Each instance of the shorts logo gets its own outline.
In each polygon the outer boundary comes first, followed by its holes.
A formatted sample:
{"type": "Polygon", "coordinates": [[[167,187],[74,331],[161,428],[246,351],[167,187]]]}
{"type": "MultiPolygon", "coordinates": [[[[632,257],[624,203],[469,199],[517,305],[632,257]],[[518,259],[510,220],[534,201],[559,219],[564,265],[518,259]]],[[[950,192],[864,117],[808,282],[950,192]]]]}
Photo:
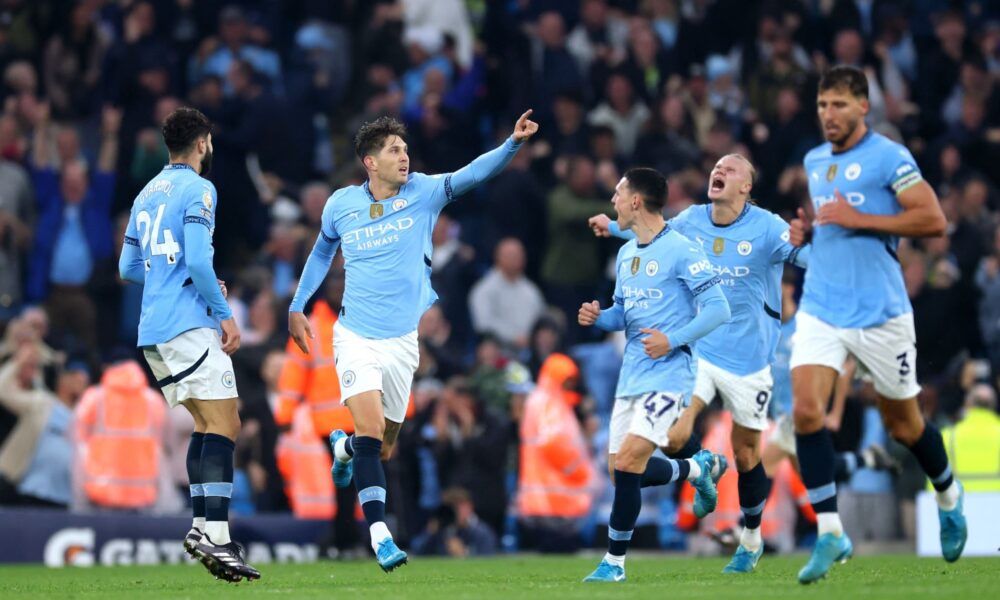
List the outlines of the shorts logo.
{"type": "Polygon", "coordinates": [[[234,387],[235,383],[234,375],[232,371],[226,371],[222,376],[221,380],[223,385],[228,388],[234,387]]]}
{"type": "Polygon", "coordinates": [[[654,260],[648,262],[645,268],[646,275],[651,277],[655,275],[658,271],[658,263],[654,260]]]}
{"type": "Polygon", "coordinates": [[[745,256],[749,255],[752,251],[752,246],[751,242],[747,241],[740,241],[737,247],[737,251],[741,256],[745,256]]]}
{"type": "Polygon", "coordinates": [[[851,163],[845,171],[845,178],[850,181],[854,181],[860,176],[862,169],[860,163],[851,163]]]}
{"type": "Polygon", "coordinates": [[[838,168],[838,164],[831,164],[828,168],[826,175],[826,181],[831,182],[835,179],[837,172],[838,168]]]}
{"type": "Polygon", "coordinates": [[[402,209],[407,206],[408,202],[406,199],[398,199],[392,202],[392,208],[394,211],[398,211],[402,209]]]}
{"type": "Polygon", "coordinates": [[[370,206],[370,218],[374,219],[383,216],[384,212],[384,205],[377,203],[372,203],[370,206]]]}
{"type": "Polygon", "coordinates": [[[348,387],[352,386],[356,379],[354,372],[349,370],[343,374],[342,382],[344,387],[348,387]]]}
{"type": "Polygon", "coordinates": [[[638,272],[640,265],[640,257],[633,257],[631,264],[631,272],[633,276],[638,272]]]}

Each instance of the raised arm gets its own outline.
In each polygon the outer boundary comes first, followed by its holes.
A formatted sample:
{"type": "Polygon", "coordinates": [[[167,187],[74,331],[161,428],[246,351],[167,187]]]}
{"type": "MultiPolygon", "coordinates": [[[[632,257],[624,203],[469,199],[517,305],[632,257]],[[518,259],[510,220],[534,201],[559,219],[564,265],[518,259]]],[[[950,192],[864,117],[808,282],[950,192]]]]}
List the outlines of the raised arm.
{"type": "Polygon", "coordinates": [[[461,195],[498,174],[503,170],[520,148],[521,144],[529,139],[538,129],[538,125],[527,117],[531,116],[532,110],[528,110],[520,117],[515,125],[514,132],[501,146],[478,157],[469,164],[452,174],[450,179],[453,196],[461,195]]]}

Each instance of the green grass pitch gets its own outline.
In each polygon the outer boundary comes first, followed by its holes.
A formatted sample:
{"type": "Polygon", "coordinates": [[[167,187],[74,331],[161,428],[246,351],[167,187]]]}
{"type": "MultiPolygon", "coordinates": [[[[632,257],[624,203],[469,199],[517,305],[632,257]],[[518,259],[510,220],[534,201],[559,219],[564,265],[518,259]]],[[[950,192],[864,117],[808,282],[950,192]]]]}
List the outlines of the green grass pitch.
{"type": "Polygon", "coordinates": [[[723,576],[720,572],[726,559],[659,558],[643,557],[628,559],[627,568],[628,581],[621,584],[583,584],[579,581],[595,567],[600,558],[521,557],[473,560],[446,560],[418,558],[392,574],[381,573],[373,559],[362,561],[259,565],[263,578],[257,582],[234,585],[215,580],[199,566],[155,566],[48,569],[38,566],[0,566],[0,598],[56,598],[208,600],[231,598],[299,598],[442,599],[490,599],[531,598],[554,600],[565,598],[617,598],[662,600],[732,598],[762,599],[792,598],[866,600],[877,598],[983,600],[1000,594],[1000,558],[962,559],[951,566],[940,559],[919,559],[912,556],[859,557],[834,568],[829,578],[811,586],[798,585],[794,576],[807,557],[803,555],[787,557],[763,557],[756,573],[746,576],[723,576]]]}

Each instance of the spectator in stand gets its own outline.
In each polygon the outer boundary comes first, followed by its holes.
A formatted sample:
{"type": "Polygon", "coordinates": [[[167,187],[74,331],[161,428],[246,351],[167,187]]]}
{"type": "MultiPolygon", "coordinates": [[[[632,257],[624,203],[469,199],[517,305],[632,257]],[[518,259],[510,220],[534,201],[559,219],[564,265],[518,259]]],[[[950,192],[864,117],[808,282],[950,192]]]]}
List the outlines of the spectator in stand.
{"type": "Polygon", "coordinates": [[[624,74],[615,73],[608,78],[605,91],[605,100],[588,114],[588,123],[592,126],[605,125],[611,127],[615,133],[617,146],[623,155],[632,156],[642,128],[650,116],[649,110],[641,100],[636,98],[632,83],[624,74]]]}
{"type": "Polygon", "coordinates": [[[994,372],[1000,376],[1000,224],[995,229],[993,248],[989,255],[983,257],[975,274],[975,283],[981,295],[978,308],[980,331],[994,372]]]}
{"type": "MultiPolygon", "coordinates": [[[[229,5],[220,11],[218,19],[219,24],[218,37],[211,36],[204,39],[188,67],[188,82],[195,85],[205,76],[215,76],[225,80],[231,69],[234,61],[241,60],[248,62],[255,72],[262,74],[266,78],[270,88],[277,93],[281,93],[281,62],[277,53],[251,42],[251,26],[241,8],[235,5],[229,5]]],[[[231,97],[236,93],[232,86],[228,84],[224,87],[226,96],[231,97]]]]}
{"type": "Polygon", "coordinates": [[[413,540],[413,547],[416,554],[422,555],[447,556],[456,558],[490,556],[497,552],[497,534],[487,525],[483,523],[477,515],[469,492],[461,487],[454,487],[442,492],[442,505],[428,523],[425,531],[413,540]]]}
{"type": "Polygon", "coordinates": [[[43,79],[54,117],[58,119],[75,119],[86,118],[98,112],[102,92],[101,85],[105,57],[111,46],[111,40],[105,30],[98,26],[94,4],[87,2],[77,2],[63,15],[64,21],[57,36],[51,39],[46,46],[44,56],[43,79]]]}
{"type": "Polygon", "coordinates": [[[524,350],[527,346],[532,325],[545,311],[545,301],[539,288],[524,275],[525,251],[521,242],[515,238],[505,238],[498,243],[494,253],[494,266],[472,289],[468,299],[473,326],[477,333],[491,333],[508,346],[516,350],[524,350]]]}
{"type": "MultiPolygon", "coordinates": [[[[0,156],[0,324],[4,324],[17,314],[24,299],[22,263],[32,243],[35,206],[34,191],[31,186],[27,172],[18,164],[0,156]]],[[[4,115],[0,119],[9,123],[12,119],[4,115]]]]}
{"type": "Polygon", "coordinates": [[[15,504],[36,506],[65,507],[69,505],[72,497],[70,484],[73,454],[70,439],[74,406],[89,383],[89,373],[86,366],[79,362],[70,363],[58,376],[55,395],[41,384],[41,357],[38,348],[30,344],[22,347],[9,363],[0,368],[0,406],[18,417],[17,424],[0,447],[0,504],[15,504]]]}
{"type": "Polygon", "coordinates": [[[111,206],[116,178],[115,169],[118,147],[117,136],[122,117],[120,110],[106,106],[102,116],[102,140],[97,166],[89,177],[83,165],[76,161],[64,165],[61,175],[57,173],[46,139],[49,127],[45,118],[37,125],[33,158],[33,176],[38,202],[39,217],[28,282],[28,300],[46,301],[53,337],[60,340],[71,335],[86,353],[93,369],[97,367],[97,315],[93,300],[87,292],[87,284],[94,277],[110,272],[113,256],[111,206]]]}

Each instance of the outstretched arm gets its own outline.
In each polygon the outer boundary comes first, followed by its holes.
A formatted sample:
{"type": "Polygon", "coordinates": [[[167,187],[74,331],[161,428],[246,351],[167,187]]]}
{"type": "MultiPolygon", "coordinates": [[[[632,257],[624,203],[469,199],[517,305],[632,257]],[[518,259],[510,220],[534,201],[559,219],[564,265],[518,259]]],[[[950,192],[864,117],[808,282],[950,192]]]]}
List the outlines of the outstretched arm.
{"type": "Polygon", "coordinates": [[[294,296],[289,308],[289,312],[303,312],[306,304],[325,279],[340,243],[340,238],[329,237],[322,229],[306,262],[294,296]]]}
{"type": "Polygon", "coordinates": [[[450,176],[451,186],[453,196],[461,195],[498,174],[503,170],[517,152],[523,142],[529,139],[538,129],[538,125],[528,118],[533,110],[527,110],[518,120],[513,134],[499,147],[478,157],[468,165],[458,170],[450,176]]]}

